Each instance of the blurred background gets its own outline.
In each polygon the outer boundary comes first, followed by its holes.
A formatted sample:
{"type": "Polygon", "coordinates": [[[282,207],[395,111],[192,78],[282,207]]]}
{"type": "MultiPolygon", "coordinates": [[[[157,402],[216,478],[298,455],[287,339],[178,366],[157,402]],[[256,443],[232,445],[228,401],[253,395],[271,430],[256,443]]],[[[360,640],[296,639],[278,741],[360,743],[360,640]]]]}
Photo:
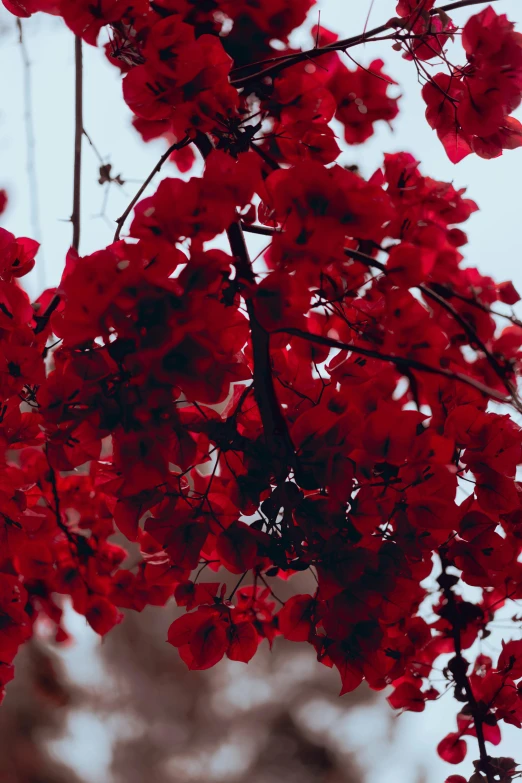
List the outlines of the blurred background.
{"type": "MultiPolygon", "coordinates": [[[[46,640],[46,628],[17,656],[17,675],[0,710],[0,783],[320,783],[441,783],[449,773],[472,774],[471,760],[452,770],[437,757],[435,749],[439,740],[453,727],[457,706],[449,696],[429,705],[424,715],[391,713],[383,693],[375,694],[364,687],[339,699],[339,676],[316,662],[313,650],[278,638],[271,653],[264,645],[249,665],[224,660],[209,672],[188,672],[175,649],[165,643],[167,628],[178,612],[175,605],[130,614],[102,642],[70,608],[66,624],[75,641],[60,649],[46,640]]],[[[27,283],[31,296],[58,282],[71,239],[74,57],[72,35],[58,19],[40,14],[22,23],[22,46],[17,21],[0,6],[0,187],[8,190],[9,206],[1,225],[18,235],[30,235],[42,243],[38,264],[27,283]]],[[[482,209],[469,220],[467,262],[499,280],[511,279],[522,291],[521,216],[522,149],[488,162],[472,156],[453,167],[426,121],[415,68],[384,42],[363,46],[351,53],[365,67],[378,56],[386,62],[386,72],[398,82],[401,112],[392,129],[379,123],[374,136],[362,147],[345,148],[339,162],[359,166],[366,177],[381,164],[383,152],[410,151],[421,161],[423,173],[465,188],[482,209]]],[[[143,143],[130,125],[131,116],[122,99],[120,77],[100,50],[84,45],[85,79],[85,128],[96,148],[84,141],[82,236],[81,250],[85,255],[111,242],[116,221],[165,148],[162,142],[143,143]],[[100,183],[100,163],[112,165],[111,174],[123,183],[100,183]]],[[[320,19],[322,25],[345,37],[362,31],[370,12],[369,27],[382,23],[395,14],[395,0],[322,0],[315,8],[307,26],[296,35],[294,44],[313,45],[308,29],[320,19]]],[[[502,0],[495,7],[522,27],[521,0],[502,0]]],[[[502,755],[516,755],[520,744],[517,730],[503,730],[502,755]]],[[[483,653],[498,653],[500,630],[482,644],[483,653]]],[[[453,14],[455,22],[464,22],[475,9],[463,9],[453,14]]],[[[176,169],[169,163],[161,176],[176,176],[176,169]]],[[[256,253],[264,245],[254,237],[251,248],[256,253]]]]}

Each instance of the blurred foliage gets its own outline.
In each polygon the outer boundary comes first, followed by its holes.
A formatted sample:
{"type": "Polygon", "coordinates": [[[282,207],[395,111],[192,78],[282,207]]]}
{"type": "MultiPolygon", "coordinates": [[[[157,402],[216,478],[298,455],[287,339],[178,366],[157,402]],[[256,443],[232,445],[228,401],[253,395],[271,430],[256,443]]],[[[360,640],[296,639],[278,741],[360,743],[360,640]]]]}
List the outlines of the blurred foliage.
{"type": "MultiPolygon", "coordinates": [[[[165,639],[172,611],[149,608],[139,615],[132,613],[94,651],[98,659],[88,687],[80,686],[69,677],[58,650],[43,642],[34,641],[17,657],[18,678],[8,686],[6,699],[0,711],[0,783],[83,783],[91,778],[86,768],[84,779],[60,762],[52,742],[67,737],[68,717],[76,711],[90,713],[102,722],[110,736],[112,751],[109,779],[99,783],[221,783],[280,783],[361,783],[365,779],[354,758],[321,725],[320,712],[326,701],[345,712],[373,697],[365,687],[339,701],[339,683],[337,673],[317,665],[312,651],[298,651],[293,643],[277,639],[272,652],[267,649],[248,665],[227,661],[207,672],[189,672],[165,639]]],[[[98,752],[91,736],[82,737],[82,758],[98,752]]],[[[80,637],[66,657],[69,661],[86,654],[80,637]]],[[[86,661],[84,674],[89,674],[92,656],[86,661]]]]}

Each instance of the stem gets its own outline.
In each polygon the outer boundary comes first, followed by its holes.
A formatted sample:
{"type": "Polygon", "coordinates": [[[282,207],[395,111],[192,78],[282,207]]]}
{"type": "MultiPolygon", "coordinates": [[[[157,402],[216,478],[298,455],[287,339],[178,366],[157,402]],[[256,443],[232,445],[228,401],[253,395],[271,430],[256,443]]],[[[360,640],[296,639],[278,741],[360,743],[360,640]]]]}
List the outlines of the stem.
{"type": "Polygon", "coordinates": [[[415,370],[441,376],[467,385],[500,402],[511,405],[518,409],[516,404],[511,398],[501,394],[477,380],[469,376],[443,368],[434,367],[417,360],[380,353],[375,350],[352,345],[331,338],[313,334],[296,328],[276,329],[274,333],[284,333],[302,338],[314,343],[353,352],[354,353],[392,363],[403,375],[405,370],[415,370]]]}
{"type": "MultiPolygon", "coordinates": [[[[281,461],[279,480],[286,478],[288,465],[295,467],[295,449],[291,439],[286,420],[281,410],[276,394],[273,379],[270,352],[270,335],[261,325],[256,316],[254,304],[251,294],[243,292],[249,318],[253,356],[253,381],[254,397],[260,413],[265,440],[277,459],[281,461]]],[[[242,280],[251,285],[255,283],[255,276],[253,272],[242,228],[239,221],[230,226],[227,232],[232,252],[237,260],[235,265],[238,282],[242,280]]]]}
{"type": "Polygon", "coordinates": [[[119,240],[121,231],[127,218],[142,195],[155,176],[160,170],[173,152],[182,148],[190,143],[190,139],[186,137],[182,141],[172,144],[161,157],[137,192],[124,212],[116,221],[117,227],[114,237],[114,242],[119,240]]]}
{"type": "Polygon", "coordinates": [[[275,600],[283,606],[285,605],[285,602],[276,595],[264,577],[259,571],[257,575],[262,582],[265,586],[270,592],[270,593],[275,600]]]}
{"type": "Polygon", "coordinates": [[[271,237],[278,233],[282,233],[280,229],[277,229],[266,226],[252,225],[242,222],[241,227],[244,232],[250,233],[258,235],[271,237]]]}
{"type": "MultiPolygon", "coordinates": [[[[24,122],[26,138],[27,156],[27,170],[29,190],[30,220],[34,239],[41,241],[42,233],[40,222],[38,191],[38,182],[36,174],[36,160],[35,151],[36,147],[32,106],[32,82],[31,65],[23,33],[22,19],[17,18],[16,22],[19,35],[19,41],[22,58],[24,74],[24,122]]],[[[41,249],[37,266],[38,286],[42,291],[45,285],[45,265],[41,249]]]]}
{"type": "MultiPolygon", "coordinates": [[[[311,49],[293,54],[280,56],[232,70],[230,83],[237,88],[241,88],[254,81],[276,75],[281,71],[295,64],[308,60],[312,60],[334,51],[342,51],[372,40],[375,36],[394,28],[395,24],[390,24],[391,20],[384,24],[358,35],[338,41],[323,47],[311,49]],[[261,66],[261,69],[246,76],[233,78],[234,73],[256,66],[261,66]]],[[[429,13],[435,15],[442,11],[446,12],[469,6],[481,4],[487,0],[458,0],[458,1],[432,9],[429,13]]]]}
{"type": "Polygon", "coordinates": [[[242,583],[249,572],[247,570],[241,577],[237,583],[236,584],[227,600],[231,602],[236,592],[242,583]]]}
{"type": "Polygon", "coordinates": [[[41,333],[46,327],[53,313],[56,309],[60,303],[60,296],[56,293],[45,311],[42,316],[34,315],[34,320],[36,321],[36,325],[34,329],[34,333],[37,334],[41,333]]]}
{"type": "Polygon", "coordinates": [[[71,217],[71,221],[73,225],[73,234],[72,247],[77,251],[79,250],[81,222],[81,174],[82,152],[83,122],[83,66],[82,43],[81,37],[75,36],[75,127],[74,160],[73,205],[71,217]]]}
{"type": "MultiPolygon", "coordinates": [[[[509,401],[518,411],[522,411],[522,405],[515,386],[506,376],[506,371],[495,356],[481,339],[472,325],[442,296],[425,284],[419,284],[418,288],[425,296],[438,304],[449,313],[456,322],[461,326],[471,343],[475,344],[484,354],[488,362],[510,395],[510,399],[496,396],[495,399],[499,399],[504,402],[509,401]]],[[[378,269],[386,275],[389,271],[385,265],[368,255],[359,251],[345,248],[344,253],[349,257],[367,265],[378,269]]],[[[277,233],[281,233],[281,229],[262,226],[242,224],[243,230],[248,232],[265,236],[273,236],[277,233]]],[[[435,367],[429,371],[434,372],[435,367]]],[[[488,387],[483,386],[482,390],[488,387]]]]}
{"type": "Polygon", "coordinates": [[[49,459],[48,453],[46,448],[45,454],[49,470],[49,474],[53,497],[54,505],[52,508],[58,526],[66,536],[70,544],[74,546],[77,550],[77,544],[76,539],[62,519],[60,505],[60,500],[57,486],[56,473],[49,459]]]}
{"type": "Polygon", "coordinates": [[[486,776],[488,783],[494,783],[494,772],[492,771],[486,746],[483,728],[483,715],[473,692],[467,672],[468,664],[462,653],[461,630],[461,620],[455,595],[448,583],[443,580],[447,575],[447,562],[444,554],[441,550],[440,555],[442,566],[442,577],[438,578],[449,610],[447,618],[452,625],[452,636],[455,653],[455,663],[450,669],[453,675],[455,683],[460,692],[465,694],[469,704],[471,714],[473,718],[479,748],[481,767],[486,776]]]}
{"type": "Polygon", "coordinates": [[[509,393],[518,402],[516,389],[513,385],[506,377],[506,373],[505,369],[480,338],[472,325],[446,300],[428,286],[421,284],[418,287],[425,296],[436,302],[451,315],[456,322],[461,326],[470,341],[476,345],[484,354],[486,359],[509,393]]]}
{"type": "MultiPolygon", "coordinates": [[[[273,381],[270,351],[270,335],[260,324],[256,315],[252,294],[248,289],[257,285],[246,243],[240,217],[227,228],[227,235],[235,260],[236,280],[240,287],[247,289],[242,291],[249,317],[253,359],[253,385],[254,397],[260,413],[265,441],[277,463],[275,467],[277,480],[284,481],[288,474],[288,466],[296,467],[296,455],[285,418],[282,412],[277,398],[273,381]]],[[[198,133],[194,142],[204,159],[208,156],[213,148],[206,134],[198,133]]]]}

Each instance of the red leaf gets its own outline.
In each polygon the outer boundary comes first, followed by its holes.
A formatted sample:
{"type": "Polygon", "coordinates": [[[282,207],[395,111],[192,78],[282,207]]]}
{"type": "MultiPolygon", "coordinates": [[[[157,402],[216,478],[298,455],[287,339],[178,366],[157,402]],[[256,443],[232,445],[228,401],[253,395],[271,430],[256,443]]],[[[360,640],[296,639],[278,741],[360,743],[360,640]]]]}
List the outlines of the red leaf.
{"type": "Polygon", "coordinates": [[[226,628],[219,618],[210,618],[198,627],[192,636],[190,642],[190,648],[193,658],[193,663],[190,668],[197,669],[206,669],[211,667],[221,660],[225,653],[228,647],[228,641],[226,628]]]}
{"type": "Polygon", "coordinates": [[[422,712],[425,708],[425,699],[419,687],[409,682],[403,682],[396,687],[394,692],[386,699],[394,709],[402,709],[417,712],[422,712]]]}
{"type": "Polygon", "coordinates": [[[235,574],[241,574],[251,569],[255,565],[257,556],[257,543],[248,525],[239,521],[234,523],[218,536],[216,548],[219,557],[227,569],[235,574]]]}
{"type": "Polygon", "coordinates": [[[174,593],[175,600],[178,606],[186,606],[190,610],[202,604],[213,605],[220,583],[201,583],[195,584],[191,581],[186,581],[176,586],[174,593]]]}
{"type": "Polygon", "coordinates": [[[189,644],[192,637],[195,632],[206,620],[206,616],[200,612],[196,612],[191,614],[184,614],[175,620],[169,627],[167,640],[171,644],[176,647],[189,644]]]}
{"type": "Polygon", "coordinates": [[[453,764],[460,764],[464,759],[467,752],[467,746],[465,741],[461,739],[457,733],[450,733],[438,744],[437,751],[440,757],[447,762],[453,764]]]}
{"type": "Polygon", "coordinates": [[[316,602],[310,595],[297,595],[290,598],[278,615],[279,627],[285,638],[292,641],[307,641],[313,628],[313,614],[316,606],[316,602]]]}
{"type": "Polygon", "coordinates": [[[112,628],[123,620],[123,616],[113,604],[101,596],[95,596],[90,599],[88,607],[85,613],[86,619],[95,632],[101,635],[108,633],[112,628]]]}
{"type": "Polygon", "coordinates": [[[229,634],[230,638],[230,644],[227,653],[228,658],[232,660],[248,663],[257,651],[258,643],[258,635],[256,630],[252,623],[246,622],[242,622],[231,626],[229,634]]]}

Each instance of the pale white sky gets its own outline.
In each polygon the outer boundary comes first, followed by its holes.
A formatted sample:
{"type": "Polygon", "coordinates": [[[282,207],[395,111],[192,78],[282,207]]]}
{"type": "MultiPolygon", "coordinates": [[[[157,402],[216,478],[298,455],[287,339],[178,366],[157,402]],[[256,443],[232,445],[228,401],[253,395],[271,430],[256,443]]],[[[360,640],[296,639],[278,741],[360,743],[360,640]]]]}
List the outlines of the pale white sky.
{"type": "MultiPolygon", "coordinates": [[[[352,147],[342,154],[342,162],[357,163],[367,177],[381,164],[383,152],[410,151],[422,162],[423,173],[468,189],[468,194],[482,209],[464,226],[471,240],[466,252],[467,262],[499,280],[512,279],[522,292],[521,242],[522,204],[522,149],[506,153],[503,157],[488,162],[471,155],[455,167],[449,162],[434,132],[427,125],[415,69],[385,42],[366,45],[350,52],[364,66],[377,56],[385,60],[387,72],[400,83],[401,109],[392,133],[386,125],[379,123],[377,133],[363,147],[352,147]]],[[[42,236],[46,286],[57,283],[71,238],[71,225],[67,221],[71,211],[73,142],[73,36],[59,20],[39,14],[23,24],[32,67],[34,124],[36,132],[36,168],[42,236]]],[[[472,774],[469,762],[453,769],[436,758],[435,745],[448,730],[454,730],[455,703],[447,698],[429,707],[423,716],[406,714],[397,719],[397,738],[389,745],[380,708],[355,711],[347,726],[338,729],[341,742],[361,748],[371,772],[370,783],[415,783],[424,768],[427,783],[441,783],[449,773],[472,774]]],[[[122,102],[119,70],[108,64],[102,52],[86,45],[84,49],[85,79],[85,128],[106,160],[113,164],[113,172],[133,180],[144,180],[166,147],[161,141],[145,145],[130,126],[130,113],[122,102]]],[[[18,235],[35,236],[30,219],[30,196],[26,170],[26,144],[24,126],[24,78],[14,18],[0,8],[0,186],[9,190],[10,206],[1,224],[18,235]]],[[[125,208],[138,186],[135,182],[111,187],[105,219],[97,217],[102,206],[104,189],[98,185],[98,161],[88,144],[84,143],[82,253],[92,252],[112,241],[114,221],[125,208]]],[[[371,0],[321,0],[321,24],[346,36],[362,31],[371,0]]],[[[80,762],[95,753],[96,739],[78,733],[67,754],[80,762]]],[[[394,0],[374,0],[369,27],[379,24],[394,15],[394,0]]],[[[522,0],[503,0],[495,4],[496,12],[504,12],[522,28],[522,0]]],[[[502,729],[507,738],[501,753],[516,755],[522,744],[516,730],[502,729]]],[[[476,9],[465,8],[454,13],[455,22],[464,21],[476,9]]],[[[34,272],[29,287],[33,296],[40,292],[34,272]]],[[[176,176],[175,168],[167,164],[162,175],[176,176]]]]}

